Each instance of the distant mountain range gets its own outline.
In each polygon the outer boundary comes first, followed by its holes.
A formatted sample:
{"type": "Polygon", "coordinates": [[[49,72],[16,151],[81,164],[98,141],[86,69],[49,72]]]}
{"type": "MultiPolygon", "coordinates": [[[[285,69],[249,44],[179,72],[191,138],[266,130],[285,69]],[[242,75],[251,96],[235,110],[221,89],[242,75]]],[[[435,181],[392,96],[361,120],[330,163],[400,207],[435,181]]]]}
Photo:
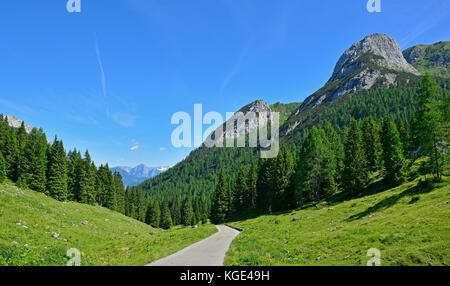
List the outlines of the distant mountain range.
{"type": "Polygon", "coordinates": [[[112,172],[118,171],[121,175],[123,179],[124,184],[129,187],[136,186],[148,179],[152,178],[168,170],[170,167],[163,166],[157,167],[148,167],[143,164],[141,164],[133,168],[125,166],[121,166],[110,168],[112,172]]]}

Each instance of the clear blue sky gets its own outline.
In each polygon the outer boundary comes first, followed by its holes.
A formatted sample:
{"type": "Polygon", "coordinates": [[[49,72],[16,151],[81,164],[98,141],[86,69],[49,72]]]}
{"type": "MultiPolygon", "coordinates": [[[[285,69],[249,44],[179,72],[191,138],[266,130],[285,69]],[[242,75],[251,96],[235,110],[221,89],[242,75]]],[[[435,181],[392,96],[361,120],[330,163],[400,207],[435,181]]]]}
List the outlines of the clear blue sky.
{"type": "Polygon", "coordinates": [[[170,124],[171,115],[179,110],[193,113],[194,103],[203,103],[204,112],[217,111],[224,115],[228,111],[235,111],[245,104],[260,98],[270,103],[301,101],[320,87],[328,80],[339,56],[353,43],[372,33],[385,33],[398,40],[402,49],[420,43],[427,44],[450,39],[450,0],[381,0],[382,12],[370,14],[366,9],[366,0],[325,1],[263,0],[82,0],[82,13],[69,14],[66,10],[66,0],[3,0],[0,9],[0,113],[16,115],[32,126],[43,127],[51,141],[56,133],[63,140],[66,148],[88,149],[97,163],[109,162],[110,166],[146,164],[151,166],[172,165],[186,156],[192,149],[176,149],[171,146],[171,133],[175,127],[170,124]],[[132,146],[140,146],[135,152],[129,150],[132,146]]]}

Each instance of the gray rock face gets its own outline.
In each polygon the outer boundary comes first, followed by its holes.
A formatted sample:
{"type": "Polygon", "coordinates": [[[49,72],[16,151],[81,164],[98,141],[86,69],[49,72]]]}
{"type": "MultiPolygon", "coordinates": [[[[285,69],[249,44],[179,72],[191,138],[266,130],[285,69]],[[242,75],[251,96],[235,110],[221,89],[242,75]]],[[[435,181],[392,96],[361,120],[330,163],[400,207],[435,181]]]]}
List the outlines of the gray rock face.
{"type": "Polygon", "coordinates": [[[404,52],[405,61],[406,59],[408,63],[413,64],[417,62],[418,60],[422,59],[425,55],[425,51],[417,46],[415,46],[408,49],[404,52]]]}
{"type": "Polygon", "coordinates": [[[269,106],[265,101],[261,100],[257,100],[245,106],[238,111],[225,123],[210,135],[208,138],[221,138],[219,142],[225,139],[232,138],[238,138],[245,135],[257,130],[260,126],[264,126],[271,118],[271,110],[269,106]],[[259,118],[259,114],[267,114],[265,115],[260,122],[259,118]],[[226,125],[233,126],[234,123],[234,128],[227,130],[226,125]],[[246,120],[238,120],[240,116],[246,120]],[[211,137],[214,133],[216,137],[211,137]]]}
{"type": "MultiPolygon", "coordinates": [[[[9,125],[10,126],[14,128],[20,128],[23,121],[14,116],[8,115],[6,115],[7,120],[9,125]]],[[[31,133],[31,132],[33,128],[32,126],[25,124],[25,129],[28,134],[31,133]]]]}
{"type": "Polygon", "coordinates": [[[405,60],[398,44],[394,39],[384,34],[374,34],[366,37],[361,41],[354,44],[347,50],[343,54],[338,61],[335,67],[331,80],[344,78],[351,73],[363,67],[366,63],[357,61],[360,57],[366,54],[371,54],[376,56],[375,63],[378,65],[392,69],[400,70],[418,75],[421,74],[405,60]]]}
{"type": "Polygon", "coordinates": [[[405,72],[416,76],[421,74],[411,64],[407,62],[397,42],[392,38],[384,34],[374,34],[366,37],[359,42],[355,43],[348,49],[344,53],[340,58],[337,63],[330,79],[324,87],[306,99],[297,112],[293,116],[297,115],[305,108],[309,106],[314,107],[324,102],[333,101],[346,94],[351,94],[359,90],[372,88],[377,83],[381,83],[385,85],[396,84],[398,71],[405,72]]]}

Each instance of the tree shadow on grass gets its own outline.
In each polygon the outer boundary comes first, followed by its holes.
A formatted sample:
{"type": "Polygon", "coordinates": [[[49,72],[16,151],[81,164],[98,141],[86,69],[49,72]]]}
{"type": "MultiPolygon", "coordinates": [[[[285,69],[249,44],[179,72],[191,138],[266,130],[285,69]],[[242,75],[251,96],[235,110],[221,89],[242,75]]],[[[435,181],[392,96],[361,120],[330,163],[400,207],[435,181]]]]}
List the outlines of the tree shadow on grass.
{"type": "Polygon", "coordinates": [[[432,191],[434,187],[432,183],[428,181],[420,181],[419,183],[412,187],[398,194],[389,197],[382,200],[373,206],[364,211],[357,214],[353,215],[346,219],[348,221],[352,221],[360,219],[366,216],[381,210],[386,209],[392,206],[404,197],[411,196],[428,193],[432,191]]]}

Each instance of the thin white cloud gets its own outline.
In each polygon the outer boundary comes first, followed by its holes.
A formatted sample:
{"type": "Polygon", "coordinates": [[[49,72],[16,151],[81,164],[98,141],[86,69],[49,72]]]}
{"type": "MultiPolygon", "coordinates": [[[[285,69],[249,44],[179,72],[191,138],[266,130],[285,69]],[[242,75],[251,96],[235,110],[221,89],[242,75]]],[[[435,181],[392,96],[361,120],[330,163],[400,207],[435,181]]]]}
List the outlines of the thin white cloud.
{"type": "Polygon", "coordinates": [[[134,152],[138,150],[139,149],[139,145],[136,145],[130,148],[131,153],[132,152],[134,152]]]}
{"type": "Polygon", "coordinates": [[[167,149],[164,147],[160,147],[159,150],[161,151],[165,151],[167,149]]]}
{"type": "Polygon", "coordinates": [[[107,97],[106,83],[106,79],[102,61],[101,55],[99,47],[98,42],[96,35],[95,36],[95,46],[97,59],[99,66],[101,74],[101,79],[103,95],[105,97],[107,97]]]}
{"type": "Polygon", "coordinates": [[[220,88],[220,93],[223,93],[224,89],[228,86],[235,76],[240,73],[241,66],[248,52],[249,48],[249,46],[247,45],[240,54],[237,61],[234,66],[230,73],[227,76],[222,82],[220,88]]]}

